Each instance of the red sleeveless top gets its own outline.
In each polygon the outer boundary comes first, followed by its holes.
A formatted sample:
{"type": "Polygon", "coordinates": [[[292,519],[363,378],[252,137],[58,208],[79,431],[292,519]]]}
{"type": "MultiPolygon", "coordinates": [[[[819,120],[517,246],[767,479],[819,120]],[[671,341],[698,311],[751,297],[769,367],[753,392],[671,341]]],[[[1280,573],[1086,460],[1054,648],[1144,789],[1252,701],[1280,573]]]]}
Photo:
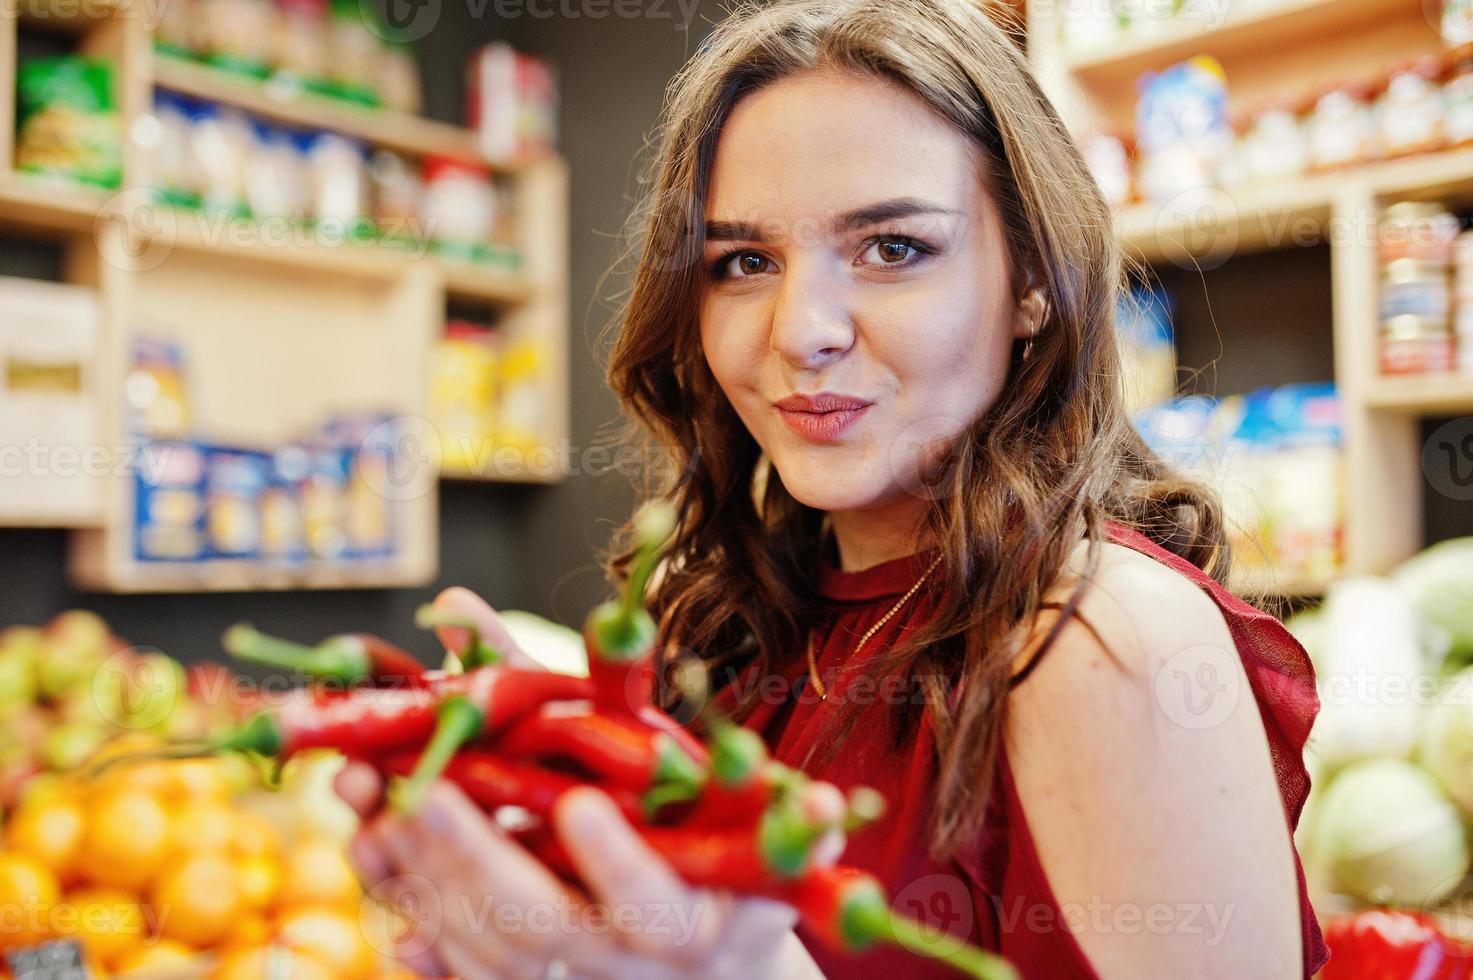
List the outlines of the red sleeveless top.
{"type": "MultiPolygon", "coordinates": [[[[762,733],[777,759],[844,788],[868,784],[883,793],[890,806],[883,820],[852,838],[843,860],[880,876],[897,910],[1009,957],[1026,978],[1097,978],[1071,928],[1089,923],[1089,909],[1061,910],[1050,889],[1003,752],[982,833],[973,848],[942,864],[928,858],[926,832],[936,771],[933,729],[925,713],[913,742],[896,751],[887,723],[856,724],[840,752],[827,761],[821,741],[832,701],[847,698],[866,702],[883,714],[900,694],[841,672],[858,641],[920,577],[937,553],[933,549],[856,572],[842,572],[826,561],[820,568],[819,587],[835,614],[815,631],[816,662],[830,701],[821,701],[807,682],[806,657],[783,669],[781,686],[768,680],[746,725],[762,733]]],[[[1149,556],[1192,580],[1214,599],[1227,622],[1260,709],[1290,830],[1296,825],[1309,787],[1301,753],[1318,706],[1311,665],[1302,647],[1278,621],[1232,595],[1191,564],[1126,528],[1109,526],[1110,540],[1149,556]]],[[[948,968],[891,948],[845,956],[804,935],[805,944],[827,976],[851,978],[942,978],[956,975],[948,968]]],[[[869,639],[859,657],[866,659],[894,645],[902,633],[918,626],[936,609],[935,594],[923,587],[869,639]]],[[[1308,898],[1303,871],[1296,853],[1302,921],[1305,978],[1313,976],[1329,957],[1308,898]]],[[[754,682],[750,669],[736,684],[754,682]]]]}

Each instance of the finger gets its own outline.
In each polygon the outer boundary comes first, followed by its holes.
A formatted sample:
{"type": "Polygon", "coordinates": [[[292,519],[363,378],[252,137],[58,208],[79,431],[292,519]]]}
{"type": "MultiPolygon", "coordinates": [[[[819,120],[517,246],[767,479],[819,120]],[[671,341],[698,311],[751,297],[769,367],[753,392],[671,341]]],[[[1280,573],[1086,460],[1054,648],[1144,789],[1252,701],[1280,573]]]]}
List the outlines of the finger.
{"type": "MultiPolygon", "coordinates": [[[[482,641],[502,654],[508,665],[526,669],[544,669],[542,665],[521,650],[492,607],[482,598],[466,588],[455,586],[443,590],[431,604],[436,610],[464,616],[474,623],[482,641]]],[[[437,637],[447,650],[457,652],[465,650],[471,638],[465,628],[447,626],[436,628],[437,637]]]]}
{"type": "Polygon", "coordinates": [[[389,856],[378,843],[373,834],[365,830],[358,833],[350,840],[348,851],[349,858],[365,890],[371,889],[380,882],[389,877],[392,872],[389,856]]]}
{"type": "Polygon", "coordinates": [[[360,818],[365,817],[377,810],[382,797],[383,781],[371,765],[358,761],[351,761],[335,776],[334,787],[335,793],[357,812],[360,818]]]}
{"type": "Polygon", "coordinates": [[[654,955],[701,956],[720,930],[720,918],[709,901],[697,902],[697,894],[680,879],[666,861],[636,833],[607,795],[589,786],[567,791],[558,802],[554,817],[558,834],[595,898],[612,909],[615,926],[633,948],[654,955]],[[684,942],[677,945],[675,931],[668,926],[672,911],[689,910],[695,915],[694,927],[684,942]]]}
{"type": "Polygon", "coordinates": [[[486,954],[491,951],[487,948],[468,945],[448,935],[443,937],[437,947],[437,954],[451,976],[468,980],[472,978],[484,978],[488,980],[536,980],[546,972],[541,965],[534,965],[528,970],[513,971],[486,954]]]}

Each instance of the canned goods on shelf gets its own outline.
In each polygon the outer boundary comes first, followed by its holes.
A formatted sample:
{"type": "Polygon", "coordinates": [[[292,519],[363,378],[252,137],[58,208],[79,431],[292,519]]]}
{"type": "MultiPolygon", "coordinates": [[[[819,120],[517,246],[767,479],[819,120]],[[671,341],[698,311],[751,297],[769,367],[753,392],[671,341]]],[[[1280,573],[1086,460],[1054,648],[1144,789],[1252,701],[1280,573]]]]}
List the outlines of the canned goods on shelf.
{"type": "Polygon", "coordinates": [[[1379,319],[1384,322],[1403,316],[1410,316],[1447,321],[1451,313],[1451,283],[1446,265],[1412,258],[1401,258],[1388,263],[1383,270],[1380,294],[1379,319]]]}

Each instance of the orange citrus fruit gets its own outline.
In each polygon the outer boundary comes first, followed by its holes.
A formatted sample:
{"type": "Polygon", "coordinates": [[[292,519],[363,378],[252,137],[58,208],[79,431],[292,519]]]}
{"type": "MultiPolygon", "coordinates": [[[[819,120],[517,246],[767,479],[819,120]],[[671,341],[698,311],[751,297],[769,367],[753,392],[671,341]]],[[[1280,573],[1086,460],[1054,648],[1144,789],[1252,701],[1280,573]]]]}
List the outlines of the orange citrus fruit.
{"type": "Polygon", "coordinates": [[[264,855],[252,855],[235,859],[234,864],[242,907],[259,911],[269,908],[276,897],[282,878],[280,866],[272,857],[264,855]]]}
{"type": "Polygon", "coordinates": [[[371,976],[376,970],[378,957],[359,924],[357,915],[331,908],[303,908],[284,915],[278,923],[280,942],[295,949],[305,950],[331,967],[335,976],[348,980],[360,980],[371,976]]]}
{"type": "Polygon", "coordinates": [[[221,945],[232,948],[254,948],[266,944],[272,937],[274,930],[266,918],[258,914],[248,913],[238,917],[227,936],[222,940],[221,945]]]}
{"type": "Polygon", "coordinates": [[[168,976],[177,968],[193,962],[200,954],[186,945],[172,940],[160,938],[149,938],[125,951],[116,961],[116,973],[120,976],[130,975],[136,972],[168,976]]]}
{"type": "Polygon", "coordinates": [[[14,852],[0,853],[0,949],[33,944],[52,932],[51,922],[60,894],[59,884],[53,872],[34,857],[14,852]]]}
{"type": "Polygon", "coordinates": [[[228,764],[223,759],[202,758],[173,761],[167,765],[168,777],[167,791],[179,798],[205,798],[226,801],[232,794],[234,783],[228,764]]]}
{"type": "Polygon", "coordinates": [[[66,915],[58,914],[57,920],[67,933],[76,937],[94,959],[110,967],[124,954],[140,943],[148,934],[145,915],[135,895],[114,888],[91,888],[77,891],[68,897],[66,915]]]}
{"type": "Polygon", "coordinates": [[[5,828],[5,840],[8,848],[31,855],[51,870],[59,879],[66,880],[72,875],[82,843],[85,821],[82,808],[69,794],[59,793],[23,802],[13,813],[5,828]]]}
{"type": "Polygon", "coordinates": [[[350,907],[356,908],[362,897],[362,889],[356,874],[348,860],[343,845],[325,838],[304,838],[289,849],[282,860],[282,879],[277,901],[279,906],[285,908],[308,905],[350,907]]]}
{"type": "Polygon", "coordinates": [[[176,849],[194,852],[223,852],[230,848],[237,825],[237,813],[222,801],[207,797],[185,799],[173,808],[171,816],[172,838],[176,849]]]}
{"type": "Polygon", "coordinates": [[[279,852],[281,845],[280,836],[274,824],[264,816],[258,813],[249,811],[238,811],[236,815],[235,829],[231,844],[235,853],[244,856],[273,855],[279,852]]]}
{"type": "Polygon", "coordinates": [[[211,980],[336,980],[335,975],[327,965],[312,956],[300,951],[280,946],[266,946],[238,950],[225,955],[211,976],[211,980]]]}
{"type": "Polygon", "coordinates": [[[160,934],[198,948],[210,946],[224,937],[234,924],[240,903],[234,868],[224,856],[207,852],[189,854],[165,867],[157,877],[150,892],[150,903],[160,934]]]}
{"type": "Polygon", "coordinates": [[[168,853],[170,842],[170,822],[164,809],[152,795],[135,789],[120,789],[104,792],[93,800],[87,818],[77,869],[82,876],[97,884],[137,890],[143,887],[155,873],[168,853]]]}

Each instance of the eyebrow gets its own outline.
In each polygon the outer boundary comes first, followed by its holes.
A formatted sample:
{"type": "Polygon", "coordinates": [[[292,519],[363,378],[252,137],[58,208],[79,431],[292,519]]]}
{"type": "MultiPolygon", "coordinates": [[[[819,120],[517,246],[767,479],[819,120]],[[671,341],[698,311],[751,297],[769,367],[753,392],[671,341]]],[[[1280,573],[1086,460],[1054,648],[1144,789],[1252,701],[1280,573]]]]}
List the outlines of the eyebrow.
{"type": "MultiPolygon", "coordinates": [[[[859,208],[840,215],[831,224],[835,230],[851,232],[888,221],[920,215],[952,215],[957,212],[915,197],[899,197],[859,208]]],[[[741,221],[708,221],[705,225],[705,236],[707,241],[741,241],[764,242],[765,238],[757,224],[741,221]]]]}

